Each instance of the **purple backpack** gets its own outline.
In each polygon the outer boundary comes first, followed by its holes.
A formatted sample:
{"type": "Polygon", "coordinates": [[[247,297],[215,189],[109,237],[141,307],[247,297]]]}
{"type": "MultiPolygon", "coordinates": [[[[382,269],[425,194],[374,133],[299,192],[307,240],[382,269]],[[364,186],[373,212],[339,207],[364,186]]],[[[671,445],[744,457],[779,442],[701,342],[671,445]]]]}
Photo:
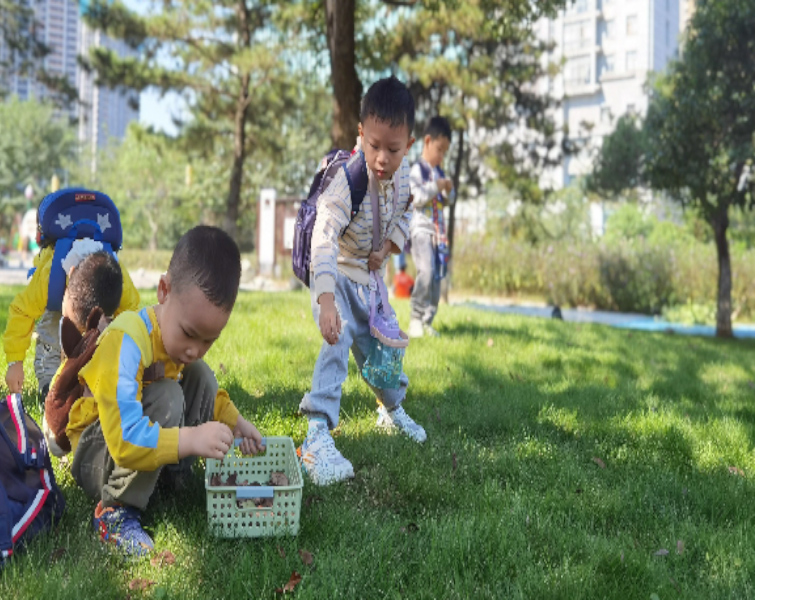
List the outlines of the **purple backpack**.
{"type": "Polygon", "coordinates": [[[312,182],[307,198],[302,202],[296,218],[292,254],[292,265],[295,276],[308,287],[310,283],[310,262],[311,240],[317,213],[317,200],[333,180],[340,168],[344,167],[351,195],[351,222],[358,212],[368,189],[368,174],[363,152],[359,151],[354,153],[344,150],[332,149],[323,158],[312,182]]]}

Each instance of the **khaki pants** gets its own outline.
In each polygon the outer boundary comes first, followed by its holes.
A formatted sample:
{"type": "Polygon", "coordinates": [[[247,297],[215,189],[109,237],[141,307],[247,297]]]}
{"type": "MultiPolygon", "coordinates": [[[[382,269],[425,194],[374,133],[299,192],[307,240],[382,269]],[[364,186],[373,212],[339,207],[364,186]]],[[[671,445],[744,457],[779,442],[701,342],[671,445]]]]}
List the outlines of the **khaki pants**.
{"type": "MultiPolygon", "coordinates": [[[[99,419],[84,430],[75,449],[72,467],[72,474],[78,484],[94,501],[101,500],[104,507],[117,503],[145,510],[164,466],[152,471],[137,471],[118,467],[110,455],[99,419]]],[[[142,396],[142,409],[145,416],[164,427],[195,426],[213,420],[214,406],[218,385],[213,372],[203,361],[198,361],[187,366],[183,371],[183,378],[180,384],[171,379],[162,379],[145,386],[142,396]]],[[[186,457],[177,465],[168,465],[173,469],[190,469],[197,457],[186,457]]]]}

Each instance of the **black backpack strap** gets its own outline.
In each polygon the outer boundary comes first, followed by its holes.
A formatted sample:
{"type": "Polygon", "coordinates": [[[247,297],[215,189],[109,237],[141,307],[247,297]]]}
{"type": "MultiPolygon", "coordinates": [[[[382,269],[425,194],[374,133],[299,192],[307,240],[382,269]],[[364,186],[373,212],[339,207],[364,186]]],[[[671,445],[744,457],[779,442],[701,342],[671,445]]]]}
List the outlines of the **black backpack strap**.
{"type": "Polygon", "coordinates": [[[368,186],[368,173],[363,152],[359,149],[354,160],[349,160],[344,166],[346,176],[350,190],[351,198],[351,221],[359,211],[367,192],[368,186]]]}

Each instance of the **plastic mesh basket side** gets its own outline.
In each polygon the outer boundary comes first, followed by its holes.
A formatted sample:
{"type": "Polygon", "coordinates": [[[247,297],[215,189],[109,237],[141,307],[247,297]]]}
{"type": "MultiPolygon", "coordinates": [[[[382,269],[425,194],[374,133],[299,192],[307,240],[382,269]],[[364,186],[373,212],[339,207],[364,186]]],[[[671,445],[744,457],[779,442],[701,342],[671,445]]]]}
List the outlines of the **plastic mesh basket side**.
{"type": "Polygon", "coordinates": [[[232,449],[223,460],[206,459],[206,481],[207,511],[209,527],[213,534],[222,537],[251,537],[297,535],[299,528],[303,480],[292,439],[288,437],[265,437],[265,450],[262,455],[242,457],[236,456],[232,449]],[[235,473],[238,481],[256,482],[267,486],[273,471],[283,472],[289,480],[289,486],[273,486],[273,504],[270,508],[238,507],[237,502],[237,489],[242,490],[246,486],[210,486],[212,475],[219,474],[224,482],[230,474],[235,473]]]}

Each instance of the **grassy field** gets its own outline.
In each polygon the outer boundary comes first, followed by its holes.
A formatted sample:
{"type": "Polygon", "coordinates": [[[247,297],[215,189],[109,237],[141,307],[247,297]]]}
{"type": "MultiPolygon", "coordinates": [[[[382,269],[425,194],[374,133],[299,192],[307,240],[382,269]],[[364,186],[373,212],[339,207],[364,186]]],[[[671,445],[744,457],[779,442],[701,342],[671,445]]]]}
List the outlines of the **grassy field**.
{"type": "MultiPolygon", "coordinates": [[[[208,534],[202,468],[187,495],[154,497],[144,519],[160,550],[171,550],[176,560],[171,566],[127,561],[104,551],[90,527],[92,504],[59,464],[58,475],[69,509],[55,533],[38,539],[0,573],[0,598],[183,598],[272,598],[295,572],[302,578],[293,591],[294,598],[504,598],[660,598],[754,598],[755,589],[755,342],[729,341],[634,332],[443,306],[436,323],[444,337],[413,341],[404,363],[411,382],[405,408],[428,431],[429,441],[421,447],[404,438],[381,435],[375,428],[375,400],[352,366],[345,386],[336,445],[355,466],[355,480],[324,489],[305,482],[299,536],[225,541],[208,534]],[[130,589],[143,581],[151,583],[143,590],[130,589]]],[[[310,381],[321,338],[312,321],[306,293],[242,294],[227,329],[206,358],[243,413],[269,435],[289,435],[299,445],[307,428],[296,408],[310,381]]],[[[0,318],[3,328],[8,305],[18,288],[0,287],[0,318]]],[[[408,302],[395,301],[402,325],[409,323],[408,302]]],[[[27,390],[34,390],[30,354],[26,366],[27,390]]]]}

